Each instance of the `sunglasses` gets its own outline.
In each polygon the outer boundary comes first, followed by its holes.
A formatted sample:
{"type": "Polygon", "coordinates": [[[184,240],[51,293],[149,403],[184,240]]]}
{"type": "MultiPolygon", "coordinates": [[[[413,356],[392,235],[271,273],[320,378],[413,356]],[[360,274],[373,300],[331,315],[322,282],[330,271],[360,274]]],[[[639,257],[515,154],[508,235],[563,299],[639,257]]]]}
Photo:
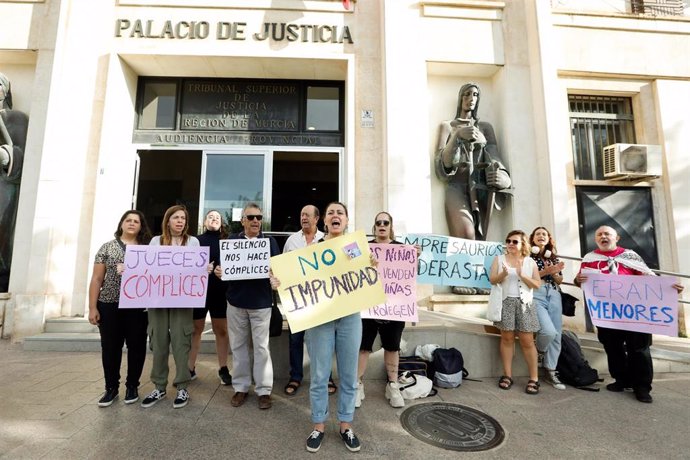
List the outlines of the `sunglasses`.
{"type": "Polygon", "coordinates": [[[520,244],[521,240],[507,239],[505,241],[506,244],[512,244],[516,245],[520,244]]]}
{"type": "Polygon", "coordinates": [[[262,221],[263,216],[261,215],[246,215],[245,218],[250,221],[256,220],[261,221],[262,221]]]}
{"type": "Polygon", "coordinates": [[[375,223],[376,226],[388,226],[390,225],[390,221],[386,220],[377,220],[375,223]]]}

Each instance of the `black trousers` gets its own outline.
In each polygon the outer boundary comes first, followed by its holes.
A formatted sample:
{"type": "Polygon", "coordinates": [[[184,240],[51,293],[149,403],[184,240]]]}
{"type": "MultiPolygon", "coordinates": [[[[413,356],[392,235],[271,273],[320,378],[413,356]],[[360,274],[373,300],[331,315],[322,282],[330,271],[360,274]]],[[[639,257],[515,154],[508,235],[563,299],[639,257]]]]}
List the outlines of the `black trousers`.
{"type": "Polygon", "coordinates": [[[119,387],[123,345],[127,344],[127,371],[126,386],[138,387],[144,364],[146,351],[148,317],[144,309],[118,309],[118,303],[105,303],[98,301],[97,306],[100,316],[100,323],[99,327],[101,339],[102,355],[102,362],[104,373],[106,389],[119,387]]]}
{"type": "Polygon", "coordinates": [[[598,338],[604,347],[607,356],[609,371],[612,377],[618,382],[637,391],[648,392],[652,390],[653,364],[650,351],[650,347],[652,343],[652,335],[645,333],[612,329],[598,327],[598,338]]]}

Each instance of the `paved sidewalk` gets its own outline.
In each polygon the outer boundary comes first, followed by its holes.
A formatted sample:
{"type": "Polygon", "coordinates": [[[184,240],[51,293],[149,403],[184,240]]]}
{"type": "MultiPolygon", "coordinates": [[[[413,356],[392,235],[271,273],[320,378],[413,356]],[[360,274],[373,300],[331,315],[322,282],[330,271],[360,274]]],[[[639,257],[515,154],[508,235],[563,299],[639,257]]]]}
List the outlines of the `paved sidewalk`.
{"type": "MultiPolygon", "coordinates": [[[[108,408],[99,408],[96,404],[104,389],[99,352],[31,352],[2,340],[0,344],[0,458],[95,459],[153,458],[178,459],[238,458],[247,459],[340,458],[457,459],[461,454],[427,445],[405,432],[399,421],[400,409],[392,409],[383,398],[383,382],[371,380],[365,382],[367,396],[361,409],[357,410],[354,427],[364,446],[359,453],[348,453],[337,434],[337,424],[333,421],[327,428],[324,444],[317,454],[309,454],[305,449],[305,440],[310,431],[308,389],[305,384],[293,399],[283,395],[284,377],[275,378],[274,407],[260,412],[254,394],[239,408],[230,407],[232,388],[220,386],[213,354],[202,355],[197,370],[199,378],[190,385],[191,402],[185,409],[172,409],[173,391],[169,388],[168,397],[150,409],[141,408],[139,404],[125,405],[121,398],[108,408]]],[[[424,400],[454,402],[482,410],[496,419],[506,431],[506,439],[500,447],[489,451],[469,454],[477,458],[511,459],[516,458],[593,458],[660,459],[687,458],[690,450],[690,373],[656,374],[652,404],[639,404],[631,393],[589,392],[569,388],[565,391],[558,391],[545,384],[537,397],[524,394],[525,379],[518,379],[510,392],[498,389],[493,379],[480,382],[467,381],[457,390],[440,390],[438,396],[424,400]]],[[[150,370],[150,359],[148,355],[140,394],[145,394],[153,388],[147,377],[150,370]]],[[[333,415],[335,400],[332,396],[331,405],[333,415]]]]}

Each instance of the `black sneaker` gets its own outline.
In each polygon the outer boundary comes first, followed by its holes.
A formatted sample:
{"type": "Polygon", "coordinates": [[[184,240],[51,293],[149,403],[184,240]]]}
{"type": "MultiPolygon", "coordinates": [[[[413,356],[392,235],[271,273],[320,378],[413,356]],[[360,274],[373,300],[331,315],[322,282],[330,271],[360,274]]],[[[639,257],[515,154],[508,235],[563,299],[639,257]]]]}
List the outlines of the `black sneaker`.
{"type": "Polygon", "coordinates": [[[652,397],[648,391],[644,391],[640,390],[639,391],[635,391],[635,395],[637,400],[644,403],[650,403],[654,402],[652,397]]]}
{"type": "Polygon", "coordinates": [[[181,408],[187,405],[189,401],[189,394],[187,390],[185,389],[178,389],[177,391],[177,395],[175,399],[173,404],[173,408],[181,408]]]}
{"type": "Polygon", "coordinates": [[[118,388],[112,388],[110,389],[106,389],[105,393],[102,397],[98,402],[98,407],[107,407],[111,405],[118,396],[118,388]]]}
{"type": "Polygon", "coordinates": [[[319,431],[314,429],[309,436],[306,442],[306,447],[307,451],[312,452],[316,452],[320,449],[322,442],[324,438],[324,432],[319,431]]]}
{"type": "Polygon", "coordinates": [[[614,382],[606,385],[606,389],[609,391],[614,392],[622,392],[625,390],[629,390],[633,389],[631,387],[617,381],[614,382]]]}
{"type": "Polygon", "coordinates": [[[125,399],[124,400],[125,404],[131,404],[136,402],[139,398],[138,391],[137,387],[129,386],[127,386],[126,389],[125,399]]]}
{"type": "Polygon", "coordinates": [[[340,433],[341,437],[344,442],[347,449],[353,452],[358,452],[361,448],[360,442],[359,440],[352,430],[348,428],[345,432],[340,433]]]}
{"type": "Polygon", "coordinates": [[[189,370],[190,374],[190,380],[192,380],[192,381],[197,379],[197,375],[194,368],[189,370]]]}
{"type": "Polygon", "coordinates": [[[227,367],[228,366],[224,366],[219,369],[218,374],[222,385],[223,385],[227,386],[232,384],[232,378],[227,367]]]}
{"type": "Polygon", "coordinates": [[[165,398],[166,394],[165,390],[162,391],[155,388],[149,395],[145,397],[140,406],[147,408],[152,406],[161,400],[165,398]]]}

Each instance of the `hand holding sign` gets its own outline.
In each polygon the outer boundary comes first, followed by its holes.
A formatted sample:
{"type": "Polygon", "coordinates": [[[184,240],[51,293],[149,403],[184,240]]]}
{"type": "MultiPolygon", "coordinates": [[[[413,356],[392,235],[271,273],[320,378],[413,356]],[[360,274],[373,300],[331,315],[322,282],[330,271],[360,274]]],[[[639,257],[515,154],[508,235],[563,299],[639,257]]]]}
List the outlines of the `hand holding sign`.
{"type": "Polygon", "coordinates": [[[271,258],[271,268],[275,276],[281,302],[292,332],[298,332],[385,302],[385,295],[377,270],[371,266],[369,248],[364,232],[359,231],[271,258]]]}

